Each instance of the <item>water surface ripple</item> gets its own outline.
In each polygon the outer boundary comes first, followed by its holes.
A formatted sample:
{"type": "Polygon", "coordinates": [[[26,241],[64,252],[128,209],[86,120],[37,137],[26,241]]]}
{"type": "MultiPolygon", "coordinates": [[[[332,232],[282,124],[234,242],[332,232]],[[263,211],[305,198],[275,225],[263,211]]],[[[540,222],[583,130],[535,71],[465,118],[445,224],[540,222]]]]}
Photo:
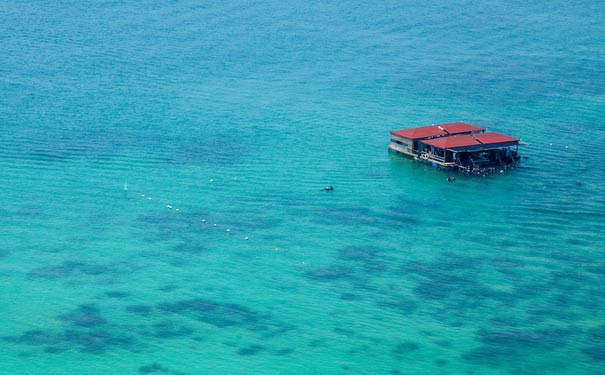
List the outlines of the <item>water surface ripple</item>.
{"type": "Polygon", "coordinates": [[[605,277],[604,92],[605,82],[603,4],[596,2],[409,2],[297,2],[285,1],[229,2],[51,2],[44,0],[3,2],[0,6],[0,200],[0,261],[1,289],[0,372],[10,374],[347,374],[596,374],[605,372],[605,277]],[[522,166],[503,175],[446,182],[447,174],[386,153],[389,129],[462,120],[521,137],[526,143],[522,166]]]}

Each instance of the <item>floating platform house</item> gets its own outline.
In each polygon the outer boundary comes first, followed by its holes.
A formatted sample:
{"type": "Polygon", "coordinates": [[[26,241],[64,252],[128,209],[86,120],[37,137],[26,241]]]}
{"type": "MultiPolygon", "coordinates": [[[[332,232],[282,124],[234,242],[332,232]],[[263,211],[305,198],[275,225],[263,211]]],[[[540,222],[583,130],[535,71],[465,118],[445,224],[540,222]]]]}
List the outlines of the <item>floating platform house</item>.
{"type": "Polygon", "coordinates": [[[462,122],[425,126],[391,131],[391,142],[389,146],[389,151],[409,156],[442,169],[453,169],[472,174],[483,174],[494,173],[515,166],[519,161],[518,148],[520,140],[510,136],[494,132],[486,132],[485,128],[462,122]]]}

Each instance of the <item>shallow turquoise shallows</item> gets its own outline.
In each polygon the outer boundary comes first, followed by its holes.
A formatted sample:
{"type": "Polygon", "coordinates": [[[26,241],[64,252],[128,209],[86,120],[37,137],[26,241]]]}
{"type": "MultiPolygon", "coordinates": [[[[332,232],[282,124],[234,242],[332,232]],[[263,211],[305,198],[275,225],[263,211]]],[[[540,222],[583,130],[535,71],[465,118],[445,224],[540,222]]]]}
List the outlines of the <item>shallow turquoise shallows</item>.
{"type": "Polygon", "coordinates": [[[0,375],[41,375],[349,374],[605,374],[605,3],[598,1],[281,1],[17,1],[0,2],[0,375]],[[463,120],[523,139],[521,167],[496,176],[447,178],[450,174],[386,152],[391,129],[463,120]]]}

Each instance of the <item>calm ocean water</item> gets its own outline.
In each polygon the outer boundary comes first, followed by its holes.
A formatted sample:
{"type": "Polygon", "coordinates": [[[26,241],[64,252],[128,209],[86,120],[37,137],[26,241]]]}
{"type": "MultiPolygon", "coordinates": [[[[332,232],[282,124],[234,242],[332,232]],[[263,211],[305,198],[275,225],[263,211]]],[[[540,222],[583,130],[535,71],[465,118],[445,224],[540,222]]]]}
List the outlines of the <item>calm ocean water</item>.
{"type": "Polygon", "coordinates": [[[0,218],[0,374],[549,374],[605,374],[605,127],[605,31],[603,2],[437,1],[319,2],[269,1],[199,2],[187,0],[130,2],[108,1],[7,1],[0,3],[0,218]],[[447,174],[387,153],[390,129],[462,120],[516,136],[527,142],[522,166],[503,175],[446,182],[447,174]],[[334,185],[334,192],[321,191],[324,185],[334,185]]]}

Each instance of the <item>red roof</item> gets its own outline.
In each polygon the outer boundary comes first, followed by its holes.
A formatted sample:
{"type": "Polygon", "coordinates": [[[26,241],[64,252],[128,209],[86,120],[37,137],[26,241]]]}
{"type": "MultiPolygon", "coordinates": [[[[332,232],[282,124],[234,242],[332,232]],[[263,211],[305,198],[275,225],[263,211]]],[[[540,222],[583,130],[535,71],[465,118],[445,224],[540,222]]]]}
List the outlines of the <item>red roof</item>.
{"type": "Polygon", "coordinates": [[[486,144],[502,143],[513,142],[518,142],[519,139],[495,132],[487,132],[489,133],[475,134],[476,139],[480,141],[481,143],[486,144]]]}
{"type": "Polygon", "coordinates": [[[465,147],[480,145],[485,145],[503,143],[515,143],[519,141],[518,139],[500,133],[492,132],[481,133],[470,135],[463,135],[443,137],[422,141],[423,143],[443,149],[447,149],[465,147]]]}
{"type": "Polygon", "coordinates": [[[410,139],[417,139],[464,133],[468,133],[474,131],[484,131],[485,128],[462,122],[457,122],[453,123],[450,123],[419,127],[399,130],[392,131],[393,134],[410,139]]]}
{"type": "Polygon", "coordinates": [[[447,133],[452,134],[456,134],[469,132],[476,131],[485,131],[485,128],[466,123],[462,122],[456,122],[454,123],[450,123],[438,125],[442,127],[447,133]]]}
{"type": "Polygon", "coordinates": [[[412,128],[392,131],[392,135],[393,134],[410,139],[415,139],[446,135],[447,133],[440,129],[436,126],[424,126],[422,127],[412,128]]]}
{"type": "Polygon", "coordinates": [[[476,140],[472,135],[461,135],[457,136],[444,137],[423,141],[423,143],[434,146],[440,148],[445,149],[470,146],[480,145],[481,143],[476,140]]]}

